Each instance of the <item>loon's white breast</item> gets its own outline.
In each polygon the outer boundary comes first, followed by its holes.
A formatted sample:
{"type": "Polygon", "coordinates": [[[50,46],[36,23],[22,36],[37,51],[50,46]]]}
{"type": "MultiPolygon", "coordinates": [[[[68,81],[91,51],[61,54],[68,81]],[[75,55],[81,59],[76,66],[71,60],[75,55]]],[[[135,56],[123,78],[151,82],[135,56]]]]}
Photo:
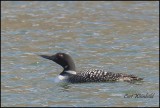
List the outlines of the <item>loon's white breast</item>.
{"type": "Polygon", "coordinates": [[[71,71],[65,71],[67,75],[58,75],[58,79],[61,81],[67,81],[70,75],[76,75],[76,73],[77,72],[73,71],[69,70],[71,71]]]}
{"type": "Polygon", "coordinates": [[[62,81],[64,81],[68,79],[68,76],[58,75],[58,79],[62,81]]]}

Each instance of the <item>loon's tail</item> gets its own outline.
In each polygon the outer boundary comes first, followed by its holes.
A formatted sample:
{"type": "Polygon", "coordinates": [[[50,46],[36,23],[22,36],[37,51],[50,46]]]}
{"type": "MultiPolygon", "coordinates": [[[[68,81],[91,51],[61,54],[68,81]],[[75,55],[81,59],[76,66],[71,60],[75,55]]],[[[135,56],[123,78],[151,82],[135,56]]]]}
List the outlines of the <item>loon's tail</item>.
{"type": "Polygon", "coordinates": [[[119,77],[119,81],[134,82],[137,81],[142,81],[143,79],[144,78],[140,78],[136,76],[131,74],[132,75],[126,75],[119,77]]]}

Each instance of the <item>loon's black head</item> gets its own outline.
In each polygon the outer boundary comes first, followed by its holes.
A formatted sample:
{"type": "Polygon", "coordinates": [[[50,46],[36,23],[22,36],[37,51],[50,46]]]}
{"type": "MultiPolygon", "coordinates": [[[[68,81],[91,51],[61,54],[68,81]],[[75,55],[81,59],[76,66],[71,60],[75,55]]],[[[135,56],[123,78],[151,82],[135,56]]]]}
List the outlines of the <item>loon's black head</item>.
{"type": "Polygon", "coordinates": [[[70,70],[75,71],[75,65],[72,59],[68,54],[62,53],[58,53],[56,54],[51,56],[47,55],[39,55],[42,57],[53,61],[62,66],[66,72],[67,71],[70,70]]]}

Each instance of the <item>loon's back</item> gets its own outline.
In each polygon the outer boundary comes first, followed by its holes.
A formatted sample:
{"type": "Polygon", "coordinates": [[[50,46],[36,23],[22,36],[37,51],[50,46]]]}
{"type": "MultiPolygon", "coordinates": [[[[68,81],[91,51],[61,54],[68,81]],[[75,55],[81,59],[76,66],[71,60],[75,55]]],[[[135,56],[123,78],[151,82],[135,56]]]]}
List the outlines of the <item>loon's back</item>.
{"type": "Polygon", "coordinates": [[[130,75],[122,73],[118,73],[108,72],[103,70],[93,69],[88,69],[90,70],[86,70],[75,74],[70,74],[68,78],[68,82],[75,83],[93,82],[108,82],[123,81],[130,82],[143,80],[143,78],[138,78],[138,77],[134,75],[130,75]]]}

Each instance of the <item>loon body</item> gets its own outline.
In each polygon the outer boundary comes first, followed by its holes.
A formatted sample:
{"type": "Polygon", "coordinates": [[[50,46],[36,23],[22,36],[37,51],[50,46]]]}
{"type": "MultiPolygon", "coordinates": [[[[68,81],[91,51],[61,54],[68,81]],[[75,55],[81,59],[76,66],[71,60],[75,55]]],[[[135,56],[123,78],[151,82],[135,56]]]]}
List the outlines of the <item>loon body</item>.
{"type": "Polygon", "coordinates": [[[62,53],[58,53],[56,54],[51,56],[45,55],[39,55],[42,57],[53,61],[62,66],[64,70],[59,74],[59,79],[67,82],[73,83],[77,83],[94,82],[108,82],[121,81],[130,82],[143,80],[143,78],[138,78],[138,77],[134,75],[130,75],[122,73],[118,73],[108,72],[103,70],[93,69],[86,70],[84,71],[76,72],[76,68],[73,60],[68,54],[62,53]]]}

